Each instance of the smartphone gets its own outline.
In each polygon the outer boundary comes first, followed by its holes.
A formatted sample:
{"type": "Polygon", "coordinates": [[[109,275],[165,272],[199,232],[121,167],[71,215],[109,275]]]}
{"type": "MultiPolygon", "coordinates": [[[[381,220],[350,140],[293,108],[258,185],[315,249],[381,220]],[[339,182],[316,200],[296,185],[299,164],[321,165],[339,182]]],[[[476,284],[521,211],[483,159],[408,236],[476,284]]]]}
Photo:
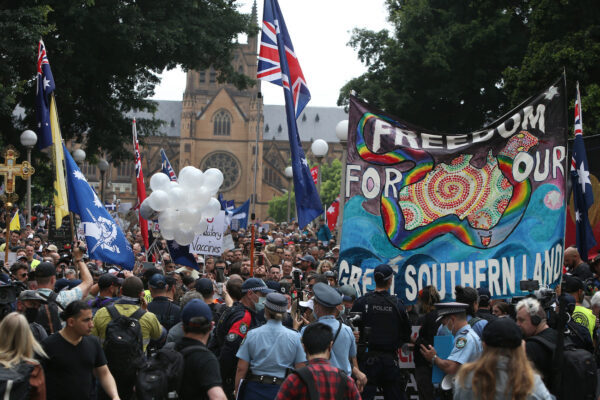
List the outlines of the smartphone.
{"type": "Polygon", "coordinates": [[[142,268],[143,270],[147,270],[155,267],[155,263],[151,262],[142,262],[142,268]]]}
{"type": "Polygon", "coordinates": [[[258,265],[264,265],[264,257],[261,253],[259,256],[258,254],[258,265]]]}
{"type": "Polygon", "coordinates": [[[218,283],[222,283],[225,281],[224,270],[223,268],[217,268],[216,271],[216,282],[218,283]]]}
{"type": "Polygon", "coordinates": [[[301,289],[300,271],[299,270],[295,270],[294,272],[293,270],[293,280],[294,288],[297,289],[301,289]]]}

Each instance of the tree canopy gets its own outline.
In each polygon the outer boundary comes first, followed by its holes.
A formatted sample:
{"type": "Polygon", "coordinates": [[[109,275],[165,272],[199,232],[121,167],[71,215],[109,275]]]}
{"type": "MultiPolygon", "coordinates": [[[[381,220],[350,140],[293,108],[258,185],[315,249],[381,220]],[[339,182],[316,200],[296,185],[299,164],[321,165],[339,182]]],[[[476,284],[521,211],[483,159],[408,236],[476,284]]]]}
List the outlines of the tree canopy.
{"type": "Polygon", "coordinates": [[[600,133],[598,111],[600,104],[600,11],[592,0],[572,2],[549,0],[487,0],[454,2],[443,0],[386,0],[393,32],[383,31],[355,30],[349,44],[357,50],[359,59],[367,66],[367,72],[353,79],[342,88],[338,104],[347,104],[348,94],[352,90],[372,104],[403,119],[430,129],[452,132],[475,130],[492,121],[552,82],[566,70],[569,85],[568,97],[573,100],[575,79],[580,81],[582,94],[584,130],[587,134],[600,133]]]}
{"type": "MultiPolygon", "coordinates": [[[[205,69],[211,65],[220,72],[219,79],[231,82],[242,88],[252,84],[252,80],[234,70],[231,63],[238,33],[256,33],[256,28],[248,15],[239,13],[235,1],[225,0],[141,0],[133,1],[111,0],[0,0],[0,35],[5,39],[0,46],[0,127],[4,143],[18,144],[20,131],[35,126],[34,105],[37,43],[40,38],[44,39],[56,84],[55,92],[63,138],[81,141],[86,134],[86,152],[92,160],[100,152],[108,152],[113,162],[130,155],[124,144],[131,142],[131,125],[125,114],[132,109],[155,110],[155,103],[149,100],[160,80],[157,75],[164,70],[180,65],[185,69],[205,69]],[[16,121],[12,112],[18,104],[25,109],[25,119],[16,121]]],[[[158,121],[149,121],[140,127],[143,134],[150,134],[157,127],[158,121]]]]}

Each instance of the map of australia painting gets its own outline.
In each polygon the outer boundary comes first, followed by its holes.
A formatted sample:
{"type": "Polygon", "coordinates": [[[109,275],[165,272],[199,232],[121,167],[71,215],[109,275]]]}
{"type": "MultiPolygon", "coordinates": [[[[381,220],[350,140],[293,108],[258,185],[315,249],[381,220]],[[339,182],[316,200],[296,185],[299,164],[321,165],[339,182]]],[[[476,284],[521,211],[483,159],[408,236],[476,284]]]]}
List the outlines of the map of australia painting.
{"type": "Polygon", "coordinates": [[[405,301],[412,303],[423,286],[434,285],[446,300],[452,299],[454,285],[488,287],[495,298],[520,295],[519,280],[538,279],[542,285],[555,286],[560,276],[564,248],[567,132],[564,81],[560,80],[505,116],[479,131],[467,133],[438,133],[414,125],[375,109],[355,98],[351,98],[347,163],[345,171],[344,216],[342,228],[340,282],[354,285],[360,294],[374,287],[372,272],[375,266],[385,262],[395,269],[394,291],[405,301]]]}

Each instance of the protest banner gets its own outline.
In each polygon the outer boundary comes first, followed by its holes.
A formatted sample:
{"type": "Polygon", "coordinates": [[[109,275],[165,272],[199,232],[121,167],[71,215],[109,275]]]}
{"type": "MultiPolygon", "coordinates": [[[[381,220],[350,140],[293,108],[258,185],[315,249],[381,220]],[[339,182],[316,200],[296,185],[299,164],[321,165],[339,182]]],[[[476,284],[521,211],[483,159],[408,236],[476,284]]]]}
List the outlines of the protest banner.
{"type": "Polygon", "coordinates": [[[554,288],[561,276],[565,232],[567,157],[567,129],[564,84],[562,79],[480,131],[463,134],[438,133],[421,128],[381,112],[353,97],[350,101],[348,155],[345,173],[343,231],[340,256],[340,284],[352,284],[359,293],[374,289],[373,269],[381,263],[388,263],[396,272],[392,290],[405,302],[414,303],[420,290],[431,283],[447,302],[454,297],[454,286],[488,287],[494,298],[523,295],[518,282],[530,278],[554,288]]]}
{"type": "Polygon", "coordinates": [[[189,249],[190,253],[207,255],[220,256],[223,252],[223,239],[226,228],[225,219],[225,211],[221,210],[217,216],[208,220],[208,225],[205,231],[201,234],[196,235],[189,249]]]}

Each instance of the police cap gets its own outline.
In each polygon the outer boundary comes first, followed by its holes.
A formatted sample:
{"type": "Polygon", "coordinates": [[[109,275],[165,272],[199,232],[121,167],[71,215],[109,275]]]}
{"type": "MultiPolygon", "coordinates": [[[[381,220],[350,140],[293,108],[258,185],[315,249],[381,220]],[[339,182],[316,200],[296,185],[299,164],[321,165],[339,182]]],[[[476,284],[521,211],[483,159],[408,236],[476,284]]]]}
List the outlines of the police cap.
{"type": "Polygon", "coordinates": [[[287,311],[288,303],[287,298],[283,295],[279,293],[271,293],[266,296],[265,307],[270,310],[277,313],[284,313],[287,311]]]}
{"type": "Polygon", "coordinates": [[[335,307],[342,303],[342,296],[332,287],[324,283],[320,282],[313,286],[314,297],[315,301],[322,305],[326,307],[335,307]]]}
{"type": "Polygon", "coordinates": [[[447,303],[436,303],[435,305],[437,312],[438,316],[436,321],[441,320],[445,316],[453,314],[464,313],[468,309],[468,304],[455,302],[449,302],[447,303]]]}

